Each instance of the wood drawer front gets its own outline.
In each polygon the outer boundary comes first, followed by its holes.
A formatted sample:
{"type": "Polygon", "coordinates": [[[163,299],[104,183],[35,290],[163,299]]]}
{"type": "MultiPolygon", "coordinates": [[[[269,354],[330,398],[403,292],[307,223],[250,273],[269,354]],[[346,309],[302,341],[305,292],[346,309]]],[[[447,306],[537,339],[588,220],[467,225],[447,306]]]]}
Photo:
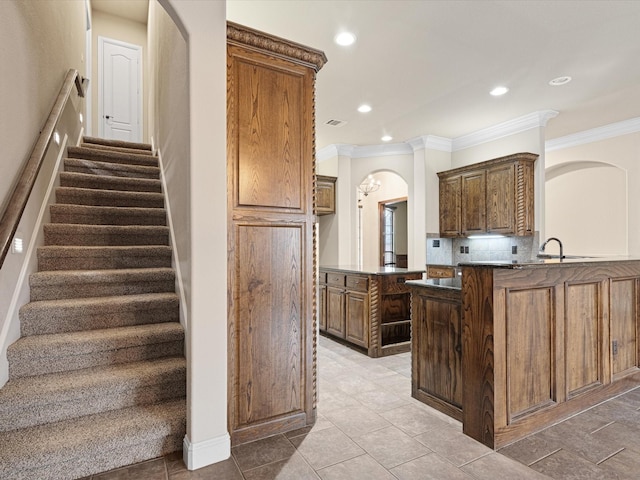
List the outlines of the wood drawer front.
{"type": "Polygon", "coordinates": [[[353,290],[365,292],[368,290],[368,278],[363,276],[348,275],[346,278],[346,285],[348,289],[353,290]]]}
{"type": "Polygon", "coordinates": [[[455,268],[446,266],[439,266],[427,265],[427,278],[455,278],[455,268]]]}
{"type": "Polygon", "coordinates": [[[327,282],[327,272],[320,271],[318,280],[320,284],[326,284],[327,282]]]}
{"type": "Polygon", "coordinates": [[[328,285],[338,286],[343,287],[345,286],[345,276],[344,274],[332,273],[327,273],[326,281],[328,285]]]}

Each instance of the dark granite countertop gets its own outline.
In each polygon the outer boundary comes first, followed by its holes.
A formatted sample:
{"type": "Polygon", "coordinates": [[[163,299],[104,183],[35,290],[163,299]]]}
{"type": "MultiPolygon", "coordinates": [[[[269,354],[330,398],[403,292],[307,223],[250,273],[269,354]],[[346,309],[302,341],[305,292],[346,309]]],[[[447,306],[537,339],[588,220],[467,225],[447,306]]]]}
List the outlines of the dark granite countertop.
{"type": "Polygon", "coordinates": [[[640,257],[624,256],[583,257],[579,256],[566,256],[561,260],[556,256],[543,256],[525,261],[477,261],[461,262],[457,265],[461,267],[488,267],[513,269],[536,268],[542,268],[552,266],[570,265],[573,266],[586,265],[597,263],[615,262],[636,261],[640,261],[640,257]]]}
{"type": "Polygon", "coordinates": [[[423,273],[424,270],[411,269],[394,267],[385,267],[369,265],[362,266],[350,265],[342,265],[340,266],[319,266],[320,270],[327,270],[338,271],[348,273],[379,275],[405,274],[410,273],[423,273]]]}

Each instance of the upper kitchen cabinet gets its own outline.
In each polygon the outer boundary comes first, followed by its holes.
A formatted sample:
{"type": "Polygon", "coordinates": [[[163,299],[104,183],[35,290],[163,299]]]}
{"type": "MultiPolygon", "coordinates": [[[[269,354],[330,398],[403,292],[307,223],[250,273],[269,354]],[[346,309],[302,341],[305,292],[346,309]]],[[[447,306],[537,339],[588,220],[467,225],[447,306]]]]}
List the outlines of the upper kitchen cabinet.
{"type": "Polygon", "coordinates": [[[327,60],[323,52],[229,22],[227,26],[227,161],[228,183],[228,424],[232,446],[313,425],[316,414],[316,283],[315,279],[316,251],[314,193],[315,153],[314,106],[316,74],[327,60]]]}
{"type": "Polygon", "coordinates": [[[335,207],[335,185],[338,177],[318,175],[316,177],[316,211],[317,215],[325,215],[334,214],[336,210],[335,207]]]}
{"type": "Polygon", "coordinates": [[[531,153],[518,153],[463,167],[438,173],[440,181],[440,236],[445,237],[465,237],[470,235],[486,233],[521,236],[534,235],[534,163],[539,156],[531,153]]]}

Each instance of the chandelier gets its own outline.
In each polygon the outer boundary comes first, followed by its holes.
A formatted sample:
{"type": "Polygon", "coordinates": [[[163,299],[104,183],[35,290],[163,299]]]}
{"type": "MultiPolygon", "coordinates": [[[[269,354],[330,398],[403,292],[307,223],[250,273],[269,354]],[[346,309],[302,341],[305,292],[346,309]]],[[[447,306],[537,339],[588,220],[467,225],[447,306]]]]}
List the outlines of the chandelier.
{"type": "Polygon", "coordinates": [[[376,191],[380,188],[381,184],[380,180],[375,180],[373,176],[370,174],[365,181],[358,186],[358,190],[365,196],[371,193],[376,191]]]}

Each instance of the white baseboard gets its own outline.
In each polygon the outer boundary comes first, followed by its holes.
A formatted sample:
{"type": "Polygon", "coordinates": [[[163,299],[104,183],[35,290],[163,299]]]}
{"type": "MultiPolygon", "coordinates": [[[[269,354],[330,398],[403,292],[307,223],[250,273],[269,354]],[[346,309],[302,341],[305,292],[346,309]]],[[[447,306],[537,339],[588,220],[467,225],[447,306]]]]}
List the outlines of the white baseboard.
{"type": "Polygon", "coordinates": [[[224,435],[198,443],[191,443],[187,436],[184,437],[183,444],[183,460],[188,470],[194,470],[228,459],[231,454],[231,449],[230,436],[226,432],[224,435]]]}

